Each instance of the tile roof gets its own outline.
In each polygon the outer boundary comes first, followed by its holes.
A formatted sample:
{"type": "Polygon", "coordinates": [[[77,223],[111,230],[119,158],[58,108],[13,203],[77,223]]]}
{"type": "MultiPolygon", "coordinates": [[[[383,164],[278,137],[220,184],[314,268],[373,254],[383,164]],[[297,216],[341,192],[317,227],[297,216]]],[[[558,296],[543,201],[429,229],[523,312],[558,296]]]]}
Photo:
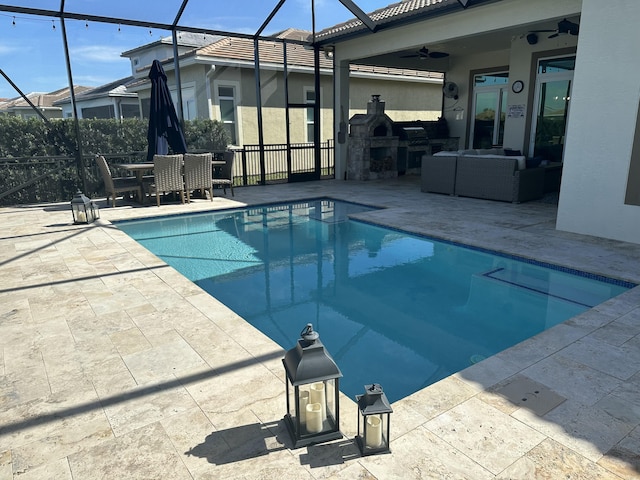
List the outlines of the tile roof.
{"type": "MultiPolygon", "coordinates": [[[[36,107],[52,107],[55,102],[65,97],[69,97],[70,89],[66,87],[50,93],[34,92],[25,95],[36,107]]],[[[0,105],[1,110],[6,110],[16,108],[31,108],[29,104],[20,96],[8,100],[0,105]]],[[[91,90],[91,87],[81,86],[74,86],[74,93],[79,94],[86,91],[91,90]]]]}
{"type": "MultiPolygon", "coordinates": [[[[80,92],[76,91],[75,96],[77,101],[86,100],[108,96],[135,97],[138,95],[127,90],[127,87],[131,86],[136,80],[131,76],[120,79],[116,80],[94,88],[87,87],[87,89],[80,92]]],[[[68,95],[53,102],[53,106],[70,102],[70,96],[68,95]]]]}
{"type": "MultiPolygon", "coordinates": [[[[368,14],[371,19],[380,27],[388,26],[393,23],[406,22],[419,19],[425,16],[440,13],[455,7],[460,7],[458,0],[405,0],[374,11],[368,14]]],[[[355,33],[368,32],[368,29],[357,17],[347,21],[328,28],[323,30],[316,35],[317,41],[324,41],[346,35],[351,35],[355,33]]]]}
{"type": "MultiPolygon", "coordinates": [[[[189,47],[196,48],[204,46],[223,37],[219,35],[205,34],[197,34],[189,32],[185,32],[179,31],[177,34],[177,42],[179,47],[189,47]]],[[[130,49],[121,53],[121,57],[128,57],[141,50],[147,50],[159,45],[173,45],[173,36],[166,36],[156,40],[130,49]]]]}
{"type": "MultiPolygon", "coordinates": [[[[248,39],[227,37],[196,51],[196,55],[202,57],[206,56],[229,60],[235,60],[254,63],[254,42],[248,39]]],[[[442,73],[420,71],[416,70],[351,64],[350,68],[351,72],[369,73],[409,77],[442,79],[442,73]]],[[[305,48],[301,45],[287,44],[287,65],[292,66],[299,66],[313,68],[314,63],[312,50],[305,48]]],[[[282,65],[284,61],[282,45],[275,42],[259,41],[260,64],[272,64],[282,65]]],[[[309,40],[311,32],[293,29],[288,29],[275,35],[278,39],[301,40],[309,40]]],[[[320,58],[320,69],[333,69],[333,61],[321,53],[320,58]]]]}
{"type": "MultiPolygon", "coordinates": [[[[214,57],[223,59],[254,62],[254,40],[243,38],[234,38],[228,37],[197,50],[195,55],[214,57]]],[[[284,61],[282,46],[280,42],[272,42],[264,40],[258,40],[260,59],[261,64],[277,64],[282,65],[284,61]]],[[[297,44],[287,44],[287,64],[291,66],[299,66],[313,68],[314,64],[313,58],[313,51],[297,44]]],[[[307,41],[312,34],[308,31],[292,29],[288,29],[273,36],[278,39],[300,40],[307,41]]],[[[320,59],[320,68],[327,69],[332,69],[332,61],[321,54],[320,59]]]]}

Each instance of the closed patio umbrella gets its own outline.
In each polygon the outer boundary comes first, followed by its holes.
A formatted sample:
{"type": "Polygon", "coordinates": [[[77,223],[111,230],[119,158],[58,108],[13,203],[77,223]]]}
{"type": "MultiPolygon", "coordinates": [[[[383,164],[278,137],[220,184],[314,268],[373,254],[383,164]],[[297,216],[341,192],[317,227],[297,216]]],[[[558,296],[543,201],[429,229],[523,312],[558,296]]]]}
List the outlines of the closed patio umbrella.
{"type": "Polygon", "coordinates": [[[173,154],[186,153],[187,149],[184,136],[167,84],[167,77],[159,61],[154,59],[149,75],[151,82],[151,94],[148,135],[148,148],[147,161],[152,162],[154,154],[168,154],[170,146],[173,154]]]}

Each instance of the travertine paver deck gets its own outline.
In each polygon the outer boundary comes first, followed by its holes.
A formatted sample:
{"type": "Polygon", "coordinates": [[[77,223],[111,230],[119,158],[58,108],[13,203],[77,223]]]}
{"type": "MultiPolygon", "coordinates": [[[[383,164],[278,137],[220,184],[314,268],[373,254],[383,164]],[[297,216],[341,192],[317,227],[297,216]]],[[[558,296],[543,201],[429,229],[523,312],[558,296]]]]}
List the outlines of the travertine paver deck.
{"type": "Polygon", "coordinates": [[[366,215],[375,222],[640,283],[640,246],[554,231],[556,207],[539,201],[518,205],[420,193],[417,178],[374,182],[329,181],[235,189],[235,195],[184,205],[106,207],[102,201],[102,221],[90,226],[71,226],[68,204],[0,208],[0,480],[126,478],[195,479],[405,479],[417,478],[502,479],[561,478],[606,479],[640,479],[640,288],[634,289],[556,327],[393,404],[391,454],[361,458],[353,442],[357,414],[352,399],[341,397],[342,441],[293,450],[282,422],[285,406],[281,348],[110,224],[113,220],[325,196],[388,207],[366,215]]]}

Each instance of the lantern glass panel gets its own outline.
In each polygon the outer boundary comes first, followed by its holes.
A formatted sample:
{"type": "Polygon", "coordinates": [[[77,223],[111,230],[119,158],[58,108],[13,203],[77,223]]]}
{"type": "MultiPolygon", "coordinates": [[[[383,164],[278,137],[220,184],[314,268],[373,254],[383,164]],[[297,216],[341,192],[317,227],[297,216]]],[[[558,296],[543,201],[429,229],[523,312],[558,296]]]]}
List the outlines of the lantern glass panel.
{"type": "Polygon", "coordinates": [[[91,200],[90,205],[91,212],[91,216],[90,221],[92,222],[100,218],[99,208],[95,201],[91,200]]]}
{"type": "Polygon", "coordinates": [[[336,416],[336,396],[337,390],[336,383],[336,379],[325,380],[325,384],[327,407],[327,415],[330,420],[332,427],[335,426],[336,416]]]}
{"type": "MultiPolygon", "coordinates": [[[[301,396],[304,397],[304,389],[301,395],[301,387],[294,387],[289,384],[289,388],[287,389],[288,397],[288,414],[290,418],[291,424],[297,436],[305,432],[304,425],[304,410],[307,404],[301,401],[301,396]],[[300,412],[300,423],[298,423],[298,412],[300,412]]],[[[303,390],[304,386],[302,386],[303,390]]]]}
{"type": "Polygon", "coordinates": [[[374,414],[372,415],[364,415],[361,417],[362,421],[362,426],[360,427],[360,431],[363,435],[362,442],[364,452],[373,452],[388,448],[387,430],[389,415],[387,414],[374,414]]]}
{"type": "Polygon", "coordinates": [[[73,215],[75,224],[76,223],[87,223],[87,215],[86,210],[84,204],[74,204],[72,208],[73,210],[73,215]]]}

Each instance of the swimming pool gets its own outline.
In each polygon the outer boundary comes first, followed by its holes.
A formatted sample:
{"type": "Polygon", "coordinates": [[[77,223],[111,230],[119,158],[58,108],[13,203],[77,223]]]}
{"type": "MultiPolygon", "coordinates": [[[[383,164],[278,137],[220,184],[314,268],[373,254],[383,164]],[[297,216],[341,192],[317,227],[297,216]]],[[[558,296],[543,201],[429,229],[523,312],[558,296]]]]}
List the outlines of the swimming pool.
{"type": "Polygon", "coordinates": [[[349,217],[375,208],[331,199],[318,199],[285,204],[265,205],[250,208],[118,222],[117,226],[286,349],[294,347],[303,326],[311,322],[344,374],[340,389],[351,397],[362,392],[364,384],[379,383],[393,402],[622,293],[635,285],[544,265],[381,227],[349,217]]]}

